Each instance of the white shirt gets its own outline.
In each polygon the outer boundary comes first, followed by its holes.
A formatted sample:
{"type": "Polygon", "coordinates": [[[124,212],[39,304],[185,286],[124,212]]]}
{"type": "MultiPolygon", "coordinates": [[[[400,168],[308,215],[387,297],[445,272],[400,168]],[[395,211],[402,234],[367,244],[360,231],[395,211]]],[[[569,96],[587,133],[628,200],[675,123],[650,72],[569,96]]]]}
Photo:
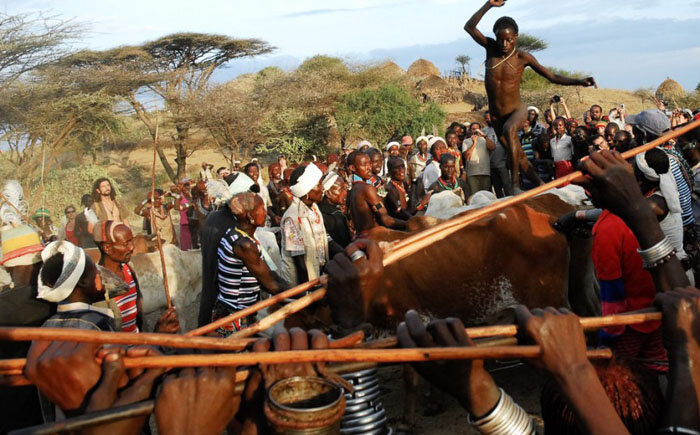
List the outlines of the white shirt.
{"type": "Polygon", "coordinates": [[[439,163],[434,160],[432,160],[430,164],[427,165],[422,173],[422,177],[424,188],[424,193],[426,193],[432,184],[435,183],[441,174],[439,163]]]}
{"type": "Polygon", "coordinates": [[[564,161],[571,160],[573,156],[573,146],[572,142],[571,137],[566,134],[564,134],[561,138],[557,139],[557,137],[552,138],[550,142],[551,151],[554,162],[564,161]]]}

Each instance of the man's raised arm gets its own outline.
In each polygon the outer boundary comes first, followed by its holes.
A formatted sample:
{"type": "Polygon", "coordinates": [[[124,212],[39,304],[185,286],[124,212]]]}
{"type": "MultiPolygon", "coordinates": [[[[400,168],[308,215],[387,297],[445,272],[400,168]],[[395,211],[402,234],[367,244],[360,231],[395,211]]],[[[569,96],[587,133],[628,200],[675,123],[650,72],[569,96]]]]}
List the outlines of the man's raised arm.
{"type": "Polygon", "coordinates": [[[552,83],[561,85],[584,86],[586,87],[591,86],[597,86],[593,77],[589,77],[582,79],[571,78],[559,75],[554,73],[545,67],[541,65],[533,55],[527,52],[521,51],[521,55],[527,60],[527,64],[536,72],[547,79],[552,83]]]}
{"type": "Polygon", "coordinates": [[[502,6],[505,2],[505,0],[500,0],[500,5],[497,0],[493,4],[491,1],[487,1],[467,22],[464,27],[465,31],[481,46],[486,47],[487,45],[487,39],[476,27],[483,17],[488,10],[495,6],[498,7],[502,6]]]}

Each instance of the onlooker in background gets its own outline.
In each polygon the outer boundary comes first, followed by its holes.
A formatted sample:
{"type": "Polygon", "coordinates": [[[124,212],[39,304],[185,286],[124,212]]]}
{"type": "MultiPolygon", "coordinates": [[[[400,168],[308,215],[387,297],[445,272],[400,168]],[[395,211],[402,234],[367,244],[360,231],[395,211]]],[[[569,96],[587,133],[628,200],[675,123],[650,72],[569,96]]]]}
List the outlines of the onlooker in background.
{"type": "Polygon", "coordinates": [[[572,136],[572,142],[574,153],[574,157],[577,163],[584,157],[589,155],[588,129],[584,126],[578,126],[575,130],[572,136]]]}
{"type": "Polygon", "coordinates": [[[294,198],[292,203],[282,218],[282,263],[281,277],[291,286],[320,277],[321,269],[329,259],[328,241],[321,213],[317,204],[323,199],[322,171],[312,163],[305,166],[300,166],[293,171],[290,180],[290,188],[294,198]]]}
{"type": "Polygon", "coordinates": [[[574,118],[570,118],[566,120],[566,128],[567,134],[573,138],[578,127],[578,121],[574,118]]]}
{"type": "Polygon", "coordinates": [[[163,205],[163,198],[172,196],[173,194],[169,192],[164,195],[161,189],[156,189],[154,199],[151,201],[152,192],[148,192],[147,199],[141,202],[135,209],[135,214],[142,216],[148,219],[151,229],[151,234],[159,234],[163,242],[177,245],[176,235],[172,219],[171,212],[175,205],[173,201],[163,205]],[[155,218],[155,224],[151,217],[151,208],[154,207],[153,215],[155,218]]]}
{"type": "Polygon", "coordinates": [[[477,122],[470,124],[469,131],[472,137],[468,137],[464,140],[462,151],[464,159],[466,163],[465,170],[467,176],[466,181],[472,194],[483,190],[490,191],[491,187],[490,164],[489,151],[496,150],[496,144],[481,131],[481,125],[477,122]]]}
{"type": "Polygon", "coordinates": [[[471,193],[467,183],[456,175],[456,160],[453,155],[446,153],[441,155],[440,162],[441,175],[435,183],[431,186],[429,190],[436,194],[446,191],[450,191],[459,197],[463,205],[465,204],[471,193]]]}
{"type": "Polygon", "coordinates": [[[321,202],[318,206],[322,214],[325,228],[329,237],[340,246],[344,248],[352,242],[352,235],[344,209],[346,202],[348,190],[347,182],[336,173],[330,172],[325,178],[323,182],[324,196],[321,202]]]}
{"type": "Polygon", "coordinates": [[[454,129],[448,129],[445,134],[445,138],[447,146],[448,152],[452,154],[456,159],[457,163],[456,172],[457,176],[466,177],[466,173],[464,170],[464,166],[461,149],[462,147],[462,136],[458,130],[454,129]]]}
{"type": "Polygon", "coordinates": [[[205,181],[211,180],[215,179],[211,171],[213,169],[213,165],[205,162],[202,162],[201,167],[202,165],[202,169],[201,169],[199,174],[200,178],[200,180],[205,181]]]}
{"type": "Polygon", "coordinates": [[[566,104],[566,98],[556,95],[550,99],[550,113],[552,113],[556,120],[556,117],[561,116],[566,120],[571,119],[571,114],[566,104]],[[561,105],[564,110],[564,115],[558,115],[555,109],[556,105],[561,105]]]}
{"type": "Polygon", "coordinates": [[[79,241],[75,233],[75,227],[77,214],[74,205],[70,205],[64,209],[65,216],[61,231],[61,238],[69,241],[75,245],[79,247],[79,241]]]}
{"type": "MultiPolygon", "coordinates": [[[[97,217],[91,207],[94,202],[92,195],[86,194],[81,197],[81,204],[83,208],[82,212],[77,214],[75,219],[74,234],[78,241],[78,246],[85,249],[92,248],[96,248],[92,234],[94,224],[98,222],[97,217]]],[[[145,223],[147,223],[144,218],[145,223]]]]}
{"type": "Polygon", "coordinates": [[[624,130],[619,130],[616,134],[614,138],[614,149],[621,153],[623,153],[635,147],[636,145],[632,136],[628,131],[624,130]]]}
{"type": "Polygon", "coordinates": [[[611,124],[617,125],[620,129],[624,128],[625,124],[626,124],[625,119],[625,108],[624,104],[617,107],[610,110],[608,117],[611,124]]]}
{"type": "Polygon", "coordinates": [[[219,167],[216,172],[217,173],[217,177],[219,180],[223,180],[231,174],[231,172],[228,168],[221,166],[223,167],[219,167]]]}
{"type": "Polygon", "coordinates": [[[50,215],[50,211],[46,208],[40,208],[35,211],[32,217],[36,226],[41,230],[42,240],[46,243],[56,238],[57,234],[57,230],[53,224],[50,215]]]}
{"type": "Polygon", "coordinates": [[[612,123],[607,124],[604,131],[604,135],[603,135],[606,141],[612,149],[614,146],[615,140],[615,136],[620,130],[619,126],[615,123],[610,122],[612,123]]]}
{"type": "MultiPolygon", "coordinates": [[[[407,164],[413,150],[413,138],[409,135],[407,135],[402,138],[401,144],[400,155],[407,164]]],[[[407,170],[408,172],[408,166],[406,166],[407,170]]]]}
{"type": "Polygon", "coordinates": [[[417,178],[421,176],[424,169],[425,169],[429,156],[428,151],[428,138],[424,136],[421,136],[416,139],[417,151],[409,160],[409,170],[408,175],[411,183],[415,183],[417,178]]]}
{"type": "Polygon", "coordinates": [[[513,195],[513,188],[511,178],[507,166],[507,151],[497,138],[495,130],[492,126],[492,122],[489,111],[485,111],[485,117],[486,127],[482,130],[486,137],[496,145],[495,149],[489,150],[490,168],[491,183],[497,197],[500,198],[513,195]]]}
{"type": "Polygon", "coordinates": [[[201,230],[208,214],[212,212],[213,208],[213,205],[207,193],[206,184],[202,181],[198,181],[192,188],[190,192],[191,196],[191,202],[194,208],[193,218],[188,219],[190,227],[190,232],[192,239],[192,249],[200,249],[201,230]]]}
{"type": "Polygon", "coordinates": [[[235,160],[232,168],[232,172],[240,172],[241,170],[241,161],[239,160],[235,160]]]}
{"type": "Polygon", "coordinates": [[[554,122],[555,137],[551,139],[550,144],[551,152],[555,167],[555,174],[556,178],[560,178],[573,172],[574,172],[573,162],[574,154],[572,139],[566,132],[565,123],[565,119],[559,116],[554,122]]]}
{"type": "Polygon", "coordinates": [[[402,160],[398,158],[390,158],[387,164],[389,173],[390,179],[386,186],[386,196],[383,201],[388,213],[391,217],[404,220],[408,220],[411,216],[408,207],[408,195],[406,190],[405,179],[406,170],[402,160]]]}
{"type": "Polygon", "coordinates": [[[547,127],[542,124],[538,120],[540,113],[539,109],[533,106],[529,106],[527,109],[528,113],[527,121],[529,125],[531,131],[533,136],[538,136],[546,132],[547,127]]]}
{"type": "Polygon", "coordinates": [[[592,105],[589,110],[590,120],[589,125],[589,129],[594,128],[596,124],[602,120],[603,120],[603,110],[601,106],[596,104],[597,105],[592,105]]]}
{"type": "Polygon", "coordinates": [[[391,141],[393,142],[388,143],[385,149],[387,154],[388,155],[384,158],[381,172],[377,175],[384,179],[389,179],[389,172],[387,164],[389,159],[393,157],[400,157],[401,153],[401,144],[395,141],[391,141]]]}
{"type": "Polygon", "coordinates": [[[608,143],[602,135],[598,134],[594,134],[589,137],[589,154],[596,151],[607,150],[611,149],[608,143]]]}
{"type": "Polygon", "coordinates": [[[194,210],[194,205],[191,201],[190,180],[185,177],[177,186],[177,190],[175,203],[175,207],[179,213],[180,217],[180,249],[184,250],[188,250],[192,249],[192,238],[190,228],[190,219],[195,219],[194,210]]]}
{"type": "Polygon", "coordinates": [[[92,194],[94,202],[92,208],[96,215],[99,221],[111,220],[117,222],[123,222],[128,226],[127,218],[130,212],[116,198],[116,192],[109,179],[103,177],[96,179],[93,185],[93,189],[92,194]]]}
{"type": "Polygon", "coordinates": [[[377,194],[383,199],[386,195],[385,183],[383,179],[382,173],[384,170],[384,162],[381,151],[375,148],[370,148],[365,151],[365,154],[369,157],[373,175],[370,181],[377,190],[377,194]]]}
{"type": "Polygon", "coordinates": [[[440,137],[433,137],[429,142],[431,159],[424,169],[421,177],[424,189],[424,191],[420,196],[421,198],[427,194],[431,185],[435,183],[440,175],[439,161],[442,154],[448,151],[446,143],[444,139],[440,137]]]}

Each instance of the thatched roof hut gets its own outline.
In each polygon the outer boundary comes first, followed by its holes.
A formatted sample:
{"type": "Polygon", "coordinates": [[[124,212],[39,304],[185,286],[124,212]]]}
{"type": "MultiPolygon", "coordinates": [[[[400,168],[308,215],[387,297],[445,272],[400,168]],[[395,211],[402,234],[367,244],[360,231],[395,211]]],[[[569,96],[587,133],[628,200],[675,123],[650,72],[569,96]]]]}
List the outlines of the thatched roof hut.
{"type": "Polygon", "coordinates": [[[681,97],[685,95],[685,91],[681,85],[673,79],[667,78],[657,89],[655,95],[657,99],[664,100],[668,100],[672,99],[676,97],[681,97]]]}
{"type": "Polygon", "coordinates": [[[417,59],[408,69],[408,74],[414,77],[419,78],[431,76],[436,76],[440,78],[441,74],[438,68],[432,63],[424,59],[417,59]]]}
{"type": "Polygon", "coordinates": [[[406,74],[406,71],[404,70],[398,65],[392,61],[388,61],[383,64],[379,66],[379,70],[383,73],[390,75],[397,75],[397,76],[406,74]]]}

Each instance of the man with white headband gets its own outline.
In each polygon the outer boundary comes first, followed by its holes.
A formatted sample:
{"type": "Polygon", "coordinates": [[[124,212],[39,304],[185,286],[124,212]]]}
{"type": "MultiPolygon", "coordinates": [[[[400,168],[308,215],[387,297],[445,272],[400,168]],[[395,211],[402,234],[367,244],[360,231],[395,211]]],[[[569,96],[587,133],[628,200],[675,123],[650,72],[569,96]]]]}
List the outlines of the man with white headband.
{"type": "Polygon", "coordinates": [[[67,328],[110,331],[115,331],[114,314],[110,309],[97,307],[92,305],[104,299],[104,287],[96,266],[89,256],[80,248],[66,241],[55,241],[46,246],[41,254],[43,262],[38,281],[38,298],[58,304],[56,314],[49,318],[42,326],[49,328],[67,328]]]}
{"type": "Polygon", "coordinates": [[[282,278],[290,285],[293,285],[320,277],[321,269],[329,259],[328,242],[322,216],[317,204],[323,196],[322,172],[315,164],[311,163],[305,166],[300,166],[292,172],[290,180],[290,189],[294,197],[292,203],[282,217],[282,268],[280,272],[282,278]]]}

